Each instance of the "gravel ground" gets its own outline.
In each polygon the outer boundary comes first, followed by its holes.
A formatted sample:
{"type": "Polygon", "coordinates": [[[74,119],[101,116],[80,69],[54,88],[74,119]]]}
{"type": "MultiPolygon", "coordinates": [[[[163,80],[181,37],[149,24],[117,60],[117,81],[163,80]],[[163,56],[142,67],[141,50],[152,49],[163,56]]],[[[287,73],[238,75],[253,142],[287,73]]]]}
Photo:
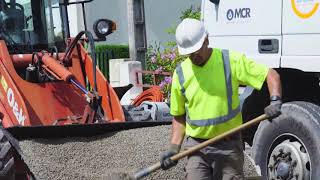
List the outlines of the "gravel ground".
{"type": "MultiPolygon", "coordinates": [[[[123,173],[132,174],[139,169],[149,166],[159,161],[159,157],[160,153],[166,150],[169,142],[170,132],[170,126],[159,126],[157,127],[134,129],[95,137],[85,138],[75,138],[53,139],[49,140],[45,139],[29,140],[20,141],[20,146],[24,153],[23,157],[30,169],[34,174],[37,179],[45,180],[48,179],[53,180],[57,179],[61,180],[68,179],[96,179],[100,180],[115,179],[115,175],[121,179],[128,179],[123,173]]],[[[163,171],[159,170],[144,179],[183,179],[184,175],[183,168],[187,160],[181,160],[177,166],[167,171],[163,171]]],[[[248,156],[245,156],[245,176],[256,176],[255,168],[248,158],[248,156]]]]}

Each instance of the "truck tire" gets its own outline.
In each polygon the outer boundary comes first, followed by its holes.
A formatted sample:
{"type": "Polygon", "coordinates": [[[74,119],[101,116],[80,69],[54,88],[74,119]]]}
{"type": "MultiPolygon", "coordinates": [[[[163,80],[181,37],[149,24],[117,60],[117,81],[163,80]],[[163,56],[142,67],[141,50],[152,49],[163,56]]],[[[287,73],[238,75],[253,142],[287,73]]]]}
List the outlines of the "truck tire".
{"type": "Polygon", "coordinates": [[[292,103],[287,103],[282,106],[282,114],[278,117],[272,120],[272,124],[268,121],[261,122],[254,136],[252,150],[253,159],[255,160],[256,164],[260,166],[263,179],[272,179],[276,180],[281,179],[285,180],[288,179],[307,180],[312,179],[318,179],[320,176],[320,171],[318,168],[320,164],[320,107],[307,102],[290,102],[292,103]]]}
{"type": "Polygon", "coordinates": [[[0,128],[0,179],[8,180],[15,179],[14,176],[14,149],[4,134],[3,130],[4,129],[0,128]]]}

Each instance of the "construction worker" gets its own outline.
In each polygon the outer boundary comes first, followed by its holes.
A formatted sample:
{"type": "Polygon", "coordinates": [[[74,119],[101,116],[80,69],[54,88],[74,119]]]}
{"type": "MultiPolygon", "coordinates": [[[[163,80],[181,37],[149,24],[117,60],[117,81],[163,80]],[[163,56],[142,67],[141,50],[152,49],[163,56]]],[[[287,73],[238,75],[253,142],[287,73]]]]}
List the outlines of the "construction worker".
{"type": "MultiPolygon", "coordinates": [[[[168,150],[161,154],[161,168],[166,170],[178,163],[169,158],[180,151],[181,145],[186,134],[184,147],[189,148],[236,127],[242,124],[242,118],[238,93],[239,85],[247,85],[259,90],[265,81],[267,81],[271,102],[269,106],[265,108],[265,114],[271,118],[278,116],[281,112],[281,89],[280,78],[276,71],[265,66],[256,63],[248,58],[244,55],[236,52],[208,47],[209,43],[207,34],[203,23],[197,20],[186,18],[178,26],[176,30],[176,38],[178,49],[180,55],[189,55],[176,69],[173,76],[171,93],[170,112],[174,118],[172,122],[172,129],[171,144],[168,150]]],[[[189,156],[186,168],[186,178],[190,180],[213,179],[233,180],[244,179],[243,172],[243,162],[244,160],[242,140],[240,134],[235,134],[215,144],[209,146],[189,156]]]]}

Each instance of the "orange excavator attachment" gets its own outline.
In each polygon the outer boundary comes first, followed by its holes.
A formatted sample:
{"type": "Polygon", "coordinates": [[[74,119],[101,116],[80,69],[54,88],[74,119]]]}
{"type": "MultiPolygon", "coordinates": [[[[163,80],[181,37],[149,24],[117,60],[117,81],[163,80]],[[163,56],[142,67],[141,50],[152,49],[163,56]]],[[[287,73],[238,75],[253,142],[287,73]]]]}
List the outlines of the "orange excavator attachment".
{"type": "MultiPolygon", "coordinates": [[[[72,66],[66,67],[63,65],[62,61],[58,60],[53,57],[48,53],[43,54],[39,53],[37,55],[37,59],[30,59],[34,57],[34,56],[28,54],[26,55],[7,56],[13,59],[12,63],[5,63],[9,70],[13,72],[15,68],[19,68],[23,67],[19,62],[20,59],[24,65],[33,63],[41,64],[41,68],[43,69],[52,76],[58,81],[63,81],[71,85],[72,84],[82,92],[78,99],[82,99],[84,100],[80,108],[86,106],[83,110],[84,114],[88,114],[89,108],[84,104],[90,104],[87,99],[97,98],[97,99],[101,98],[100,103],[104,118],[104,122],[124,122],[125,120],[124,114],[119,100],[116,93],[113,89],[109,84],[104,76],[97,67],[96,70],[96,80],[97,92],[92,93],[86,88],[94,85],[93,70],[93,65],[91,57],[86,53],[85,49],[82,48],[80,54],[73,54],[71,61],[72,66]],[[89,86],[83,82],[85,82],[85,76],[89,82],[89,86]],[[81,71],[85,68],[85,72],[81,71]],[[40,63],[37,61],[41,61],[40,63]]],[[[70,118],[65,118],[61,117],[56,119],[61,122],[66,121],[70,121],[66,124],[71,124],[78,121],[74,120],[81,119],[79,112],[77,115],[69,115],[70,118]]],[[[33,86],[37,85],[35,84],[27,83],[24,81],[17,87],[24,87],[24,89],[29,89],[28,85],[33,86]]],[[[18,75],[14,74],[13,77],[18,80],[18,83],[20,83],[21,79],[18,75]]],[[[19,92],[17,89],[17,93],[22,94],[29,93],[27,92],[19,92]]],[[[78,123],[86,123],[89,121],[83,120],[78,123]]],[[[4,54],[5,54],[5,46],[2,46],[4,54]]],[[[88,122],[94,122],[93,118],[92,120],[88,122]]],[[[66,88],[65,86],[60,88],[66,88]]],[[[77,94],[80,91],[76,91],[77,94]]],[[[91,112],[92,114],[95,110],[91,112]]],[[[38,97],[41,99],[41,96],[38,97]]],[[[57,84],[54,86],[58,86],[57,84]]]]}
{"type": "MultiPolygon", "coordinates": [[[[65,65],[62,59],[64,55],[60,53],[57,59],[48,53],[37,53],[37,55],[24,54],[18,55],[9,55],[5,43],[0,41],[0,70],[2,89],[0,86],[0,90],[5,95],[1,101],[5,103],[7,99],[17,104],[18,110],[21,115],[13,112],[10,104],[2,103],[3,121],[4,126],[7,128],[11,127],[12,131],[24,132],[21,127],[14,127],[18,125],[48,127],[57,126],[60,133],[62,127],[68,125],[102,123],[108,123],[122,122],[129,126],[153,126],[159,122],[142,123],[136,122],[126,122],[124,112],[117,95],[104,76],[99,69],[94,67],[92,58],[79,43],[72,52],[68,64],[70,65],[65,65]],[[25,68],[28,65],[34,64],[40,66],[38,68],[55,79],[47,82],[28,81],[16,73],[25,68]],[[96,78],[94,78],[94,69],[96,70],[96,78]],[[96,92],[92,88],[96,84],[96,92]],[[11,97],[11,90],[15,100],[11,97]],[[10,89],[9,96],[7,90],[10,89]],[[18,64],[21,60],[22,64],[18,64]]],[[[158,87],[153,87],[142,94],[133,102],[136,106],[147,100],[157,102],[162,100],[162,95],[158,87]]],[[[83,134],[93,131],[98,131],[94,128],[103,129],[104,125],[87,125],[88,130],[79,132],[83,134]]],[[[68,136],[72,134],[69,127],[65,127],[68,136]]],[[[123,128],[125,125],[111,125],[117,130],[115,127],[123,128]]],[[[77,128],[73,129],[81,129],[80,126],[72,126],[77,128]]],[[[110,126],[104,129],[109,130],[110,126]]],[[[51,134],[56,134],[53,130],[51,134]]],[[[73,133],[78,135],[78,132],[73,133]]]]}
{"type": "Polygon", "coordinates": [[[63,80],[67,82],[69,82],[72,77],[73,79],[73,74],[69,71],[55,59],[48,54],[46,54],[42,56],[41,61],[43,62],[43,66],[42,67],[44,68],[52,75],[57,79],[59,80],[63,80]]]}
{"type": "MultiPolygon", "coordinates": [[[[101,102],[103,109],[105,113],[105,117],[108,121],[113,122],[124,122],[125,118],[123,110],[117,95],[114,90],[108,82],[101,71],[97,68],[96,71],[96,80],[97,92],[98,90],[100,96],[102,96],[102,102],[101,102]]],[[[82,46],[80,46],[81,58],[83,60],[86,74],[89,82],[92,85],[94,85],[93,66],[93,61],[90,56],[85,50],[82,46]]]]}

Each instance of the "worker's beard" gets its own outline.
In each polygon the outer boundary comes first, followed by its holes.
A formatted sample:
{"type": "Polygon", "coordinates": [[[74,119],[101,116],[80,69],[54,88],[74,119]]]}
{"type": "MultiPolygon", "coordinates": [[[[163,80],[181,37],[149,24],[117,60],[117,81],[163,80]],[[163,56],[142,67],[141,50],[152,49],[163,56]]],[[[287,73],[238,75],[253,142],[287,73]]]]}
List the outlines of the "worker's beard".
{"type": "Polygon", "coordinates": [[[191,60],[193,64],[199,66],[203,66],[206,62],[206,60],[200,55],[195,55],[191,57],[191,60]]]}

